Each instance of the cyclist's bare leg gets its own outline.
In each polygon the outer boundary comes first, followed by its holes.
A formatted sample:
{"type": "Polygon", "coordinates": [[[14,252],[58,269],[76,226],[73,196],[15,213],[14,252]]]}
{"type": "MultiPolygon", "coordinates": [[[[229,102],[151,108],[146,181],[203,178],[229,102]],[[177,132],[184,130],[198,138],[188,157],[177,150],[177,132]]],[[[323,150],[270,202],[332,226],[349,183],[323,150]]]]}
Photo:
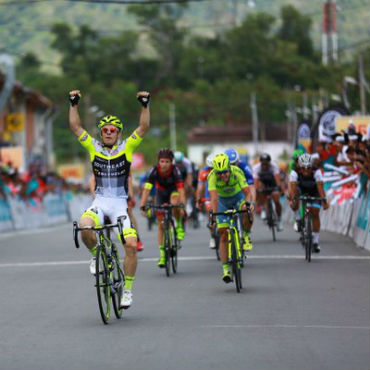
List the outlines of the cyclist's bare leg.
{"type": "Polygon", "coordinates": [[[312,220],[313,232],[320,232],[320,213],[319,215],[320,209],[316,207],[310,207],[310,211],[312,215],[312,220]]]}
{"type": "Polygon", "coordinates": [[[136,231],[138,232],[138,226],[137,221],[133,213],[132,207],[128,206],[127,211],[129,217],[131,222],[132,222],[132,224],[136,231]]]}
{"type": "Polygon", "coordinates": [[[124,246],[125,250],[125,256],[123,264],[124,271],[125,275],[131,276],[135,276],[135,274],[137,266],[137,237],[135,236],[127,236],[129,237],[125,237],[125,242],[124,246]]]}
{"type": "MultiPolygon", "coordinates": [[[[82,230],[81,233],[81,237],[84,243],[88,249],[92,249],[96,246],[97,242],[97,240],[95,232],[91,230],[82,230]]],[[[95,226],[95,223],[93,219],[89,217],[82,217],[80,220],[79,225],[82,229],[82,227],[91,226],[95,226]]]]}
{"type": "MultiPolygon", "coordinates": [[[[178,205],[179,203],[179,194],[177,193],[173,194],[171,194],[170,200],[170,204],[173,205],[178,205]]],[[[173,210],[173,214],[176,220],[180,219],[182,215],[182,210],[178,208],[174,208],[173,210]]]]}
{"type": "Polygon", "coordinates": [[[226,228],[220,228],[218,229],[220,236],[220,250],[219,248],[221,262],[224,264],[228,262],[228,229],[226,228]]]}
{"type": "Polygon", "coordinates": [[[280,201],[280,192],[273,191],[271,195],[273,200],[275,204],[275,207],[278,218],[280,218],[281,217],[282,209],[280,201]]]}
{"type": "Polygon", "coordinates": [[[161,244],[163,247],[163,214],[157,214],[158,226],[158,230],[157,239],[159,247],[161,244]]]}

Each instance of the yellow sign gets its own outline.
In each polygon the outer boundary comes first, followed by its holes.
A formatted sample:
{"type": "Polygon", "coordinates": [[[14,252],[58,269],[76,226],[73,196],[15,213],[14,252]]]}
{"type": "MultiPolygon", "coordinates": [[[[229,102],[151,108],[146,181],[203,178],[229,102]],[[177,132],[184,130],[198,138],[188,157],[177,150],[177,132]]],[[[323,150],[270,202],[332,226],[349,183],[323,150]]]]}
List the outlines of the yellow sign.
{"type": "Polygon", "coordinates": [[[13,167],[18,169],[20,171],[24,170],[23,169],[24,161],[23,148],[21,147],[4,147],[0,148],[0,161],[4,164],[11,162],[13,167]]]}
{"type": "Polygon", "coordinates": [[[349,125],[353,123],[357,132],[363,134],[361,135],[366,135],[368,126],[370,123],[370,116],[360,116],[362,117],[354,116],[342,116],[336,118],[336,132],[341,132],[341,129],[342,130],[346,131],[348,129],[349,125]]]}
{"type": "Polygon", "coordinates": [[[65,179],[68,179],[83,180],[85,175],[85,169],[83,165],[79,164],[65,164],[67,165],[62,165],[58,166],[58,171],[59,175],[65,179]]]}
{"type": "Polygon", "coordinates": [[[16,132],[23,131],[25,126],[25,115],[22,113],[10,113],[5,116],[6,127],[7,131],[14,131],[16,132]]]}

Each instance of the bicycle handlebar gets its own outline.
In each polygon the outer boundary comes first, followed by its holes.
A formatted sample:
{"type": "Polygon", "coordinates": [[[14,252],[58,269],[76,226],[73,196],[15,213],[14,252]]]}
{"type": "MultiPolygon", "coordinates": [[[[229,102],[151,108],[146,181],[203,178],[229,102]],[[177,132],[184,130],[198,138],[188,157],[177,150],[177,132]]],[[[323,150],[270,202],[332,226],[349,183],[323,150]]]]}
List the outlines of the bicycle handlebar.
{"type": "Polygon", "coordinates": [[[184,209],[186,207],[183,204],[179,205],[174,205],[170,204],[166,205],[155,205],[149,204],[145,206],[145,208],[146,210],[150,208],[157,209],[162,209],[162,210],[178,208],[184,209]]]}
{"type": "Polygon", "coordinates": [[[118,218],[116,224],[109,224],[98,226],[89,226],[79,227],[77,221],[73,221],[73,235],[76,248],[79,248],[78,233],[79,231],[86,230],[99,231],[106,230],[114,228],[118,228],[119,233],[121,236],[122,240],[124,240],[123,237],[123,226],[121,218],[118,218]]]}
{"type": "Polygon", "coordinates": [[[295,199],[299,198],[298,199],[300,200],[307,201],[327,201],[327,199],[322,197],[318,197],[306,196],[300,196],[295,199]]]}

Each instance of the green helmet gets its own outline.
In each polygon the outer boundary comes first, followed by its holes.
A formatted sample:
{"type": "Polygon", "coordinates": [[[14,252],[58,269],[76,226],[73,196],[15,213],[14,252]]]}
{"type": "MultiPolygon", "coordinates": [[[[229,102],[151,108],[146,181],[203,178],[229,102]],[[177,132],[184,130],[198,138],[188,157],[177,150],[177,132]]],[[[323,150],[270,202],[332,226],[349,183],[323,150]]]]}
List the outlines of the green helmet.
{"type": "Polygon", "coordinates": [[[229,162],[229,158],[226,154],[222,153],[218,153],[220,154],[216,154],[212,162],[213,166],[213,169],[217,172],[225,171],[229,169],[230,164],[229,162]]]}
{"type": "Polygon", "coordinates": [[[123,127],[123,125],[121,121],[118,117],[111,115],[107,115],[100,120],[97,125],[99,129],[107,125],[112,125],[116,127],[121,131],[122,131],[123,127]]]}

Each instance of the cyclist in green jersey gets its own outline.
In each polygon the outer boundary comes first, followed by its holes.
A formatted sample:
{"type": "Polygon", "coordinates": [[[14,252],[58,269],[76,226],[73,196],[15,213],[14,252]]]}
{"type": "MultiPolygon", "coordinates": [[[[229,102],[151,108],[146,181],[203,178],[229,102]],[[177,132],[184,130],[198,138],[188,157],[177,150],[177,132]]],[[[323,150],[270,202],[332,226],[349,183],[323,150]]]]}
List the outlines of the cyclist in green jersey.
{"type": "MultiPolygon", "coordinates": [[[[246,210],[249,203],[249,207],[252,213],[254,206],[252,202],[252,194],[248,186],[247,181],[243,172],[239,167],[230,165],[228,156],[223,153],[218,153],[213,160],[213,169],[207,177],[208,187],[210,195],[211,209],[213,213],[221,212],[230,209],[246,210]]],[[[220,255],[223,271],[222,279],[227,283],[231,282],[231,274],[230,267],[228,263],[228,232],[229,216],[217,216],[216,220],[217,226],[220,236],[220,255]]],[[[246,213],[243,216],[243,225],[245,230],[250,230],[249,218],[246,213]]],[[[244,231],[244,239],[248,238],[248,233],[244,231]]],[[[247,242],[243,242],[243,248],[247,247],[247,242]]]]}
{"type": "MultiPolygon", "coordinates": [[[[141,142],[149,128],[150,120],[149,104],[150,94],[144,91],[137,94],[137,98],[142,105],[139,124],[138,128],[126,139],[121,141],[121,136],[123,125],[119,118],[111,115],[103,117],[98,124],[102,143],[93,138],[83,129],[78,111],[78,104],[81,94],[79,90],[72,90],[69,94],[70,103],[69,118],[70,129],[76,136],[81,144],[89,153],[95,180],[95,198],[91,206],[82,215],[80,221],[80,227],[100,225],[104,223],[104,216],[108,216],[114,223],[119,216],[123,223],[123,231],[125,254],[123,266],[125,275],[125,283],[120,306],[125,309],[129,308],[132,302],[132,287],[135,276],[137,264],[137,232],[132,226],[130,219],[127,213],[128,181],[133,152],[141,142]]],[[[95,261],[97,240],[94,232],[90,230],[83,230],[81,235],[83,240],[93,257],[90,263],[90,272],[95,275],[95,261]]]]}

